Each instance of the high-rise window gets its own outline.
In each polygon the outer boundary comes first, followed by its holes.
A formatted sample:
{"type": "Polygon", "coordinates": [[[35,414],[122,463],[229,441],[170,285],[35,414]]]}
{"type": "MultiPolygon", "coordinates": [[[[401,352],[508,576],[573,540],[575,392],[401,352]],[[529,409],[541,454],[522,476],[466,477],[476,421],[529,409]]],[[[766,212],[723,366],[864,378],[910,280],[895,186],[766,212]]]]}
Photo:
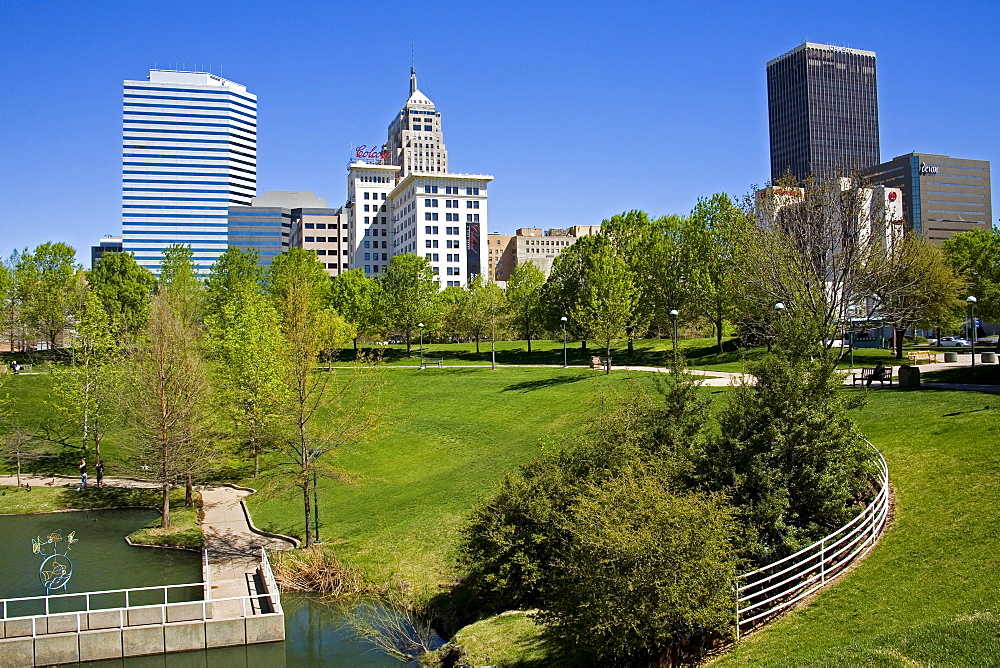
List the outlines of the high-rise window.
{"type": "Polygon", "coordinates": [[[811,175],[820,177],[841,176],[880,164],[875,52],[803,42],[799,47],[767,63],[767,76],[772,180],[778,180],[789,171],[799,181],[811,175]]]}
{"type": "Polygon", "coordinates": [[[256,97],[243,86],[208,73],[152,70],[147,81],[124,81],[123,132],[123,190],[123,249],[134,253],[138,263],[158,274],[164,249],[173,243],[190,245],[196,267],[204,274],[228,246],[228,207],[232,205],[249,206],[256,191],[256,97]],[[224,191],[224,198],[191,190],[224,191]],[[162,204],[168,198],[179,198],[170,206],[162,204]]]}

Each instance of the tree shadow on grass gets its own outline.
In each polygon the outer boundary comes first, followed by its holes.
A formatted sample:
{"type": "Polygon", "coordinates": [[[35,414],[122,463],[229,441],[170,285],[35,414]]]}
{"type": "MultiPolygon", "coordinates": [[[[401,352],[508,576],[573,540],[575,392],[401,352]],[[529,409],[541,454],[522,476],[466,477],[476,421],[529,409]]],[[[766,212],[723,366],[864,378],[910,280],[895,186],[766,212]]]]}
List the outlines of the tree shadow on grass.
{"type": "MultiPolygon", "coordinates": [[[[77,484],[72,487],[65,487],[59,497],[59,505],[66,508],[85,509],[111,508],[118,507],[141,507],[158,508],[161,502],[160,489],[107,487],[98,488],[89,486],[81,491],[77,484]]],[[[171,507],[178,505],[176,500],[172,500],[171,507]]]]}
{"type": "Polygon", "coordinates": [[[577,382],[582,380],[587,377],[583,375],[566,375],[549,378],[530,381],[525,381],[509,385],[502,390],[504,392],[512,391],[527,392],[577,382]]]}

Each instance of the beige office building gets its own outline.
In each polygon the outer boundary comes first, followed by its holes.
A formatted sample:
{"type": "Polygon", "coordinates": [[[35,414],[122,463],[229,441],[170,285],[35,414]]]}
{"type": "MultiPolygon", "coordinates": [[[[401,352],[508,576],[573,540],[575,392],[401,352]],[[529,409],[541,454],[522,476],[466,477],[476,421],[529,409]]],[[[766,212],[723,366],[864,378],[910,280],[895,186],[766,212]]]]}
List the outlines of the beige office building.
{"type": "Polygon", "coordinates": [[[555,258],[564,250],[573,244],[580,237],[600,233],[601,225],[580,225],[567,228],[542,229],[538,228],[519,228],[514,235],[504,235],[494,234],[488,235],[488,257],[489,275],[492,281],[508,281],[517,266],[529,262],[537,266],[548,276],[555,258]]]}

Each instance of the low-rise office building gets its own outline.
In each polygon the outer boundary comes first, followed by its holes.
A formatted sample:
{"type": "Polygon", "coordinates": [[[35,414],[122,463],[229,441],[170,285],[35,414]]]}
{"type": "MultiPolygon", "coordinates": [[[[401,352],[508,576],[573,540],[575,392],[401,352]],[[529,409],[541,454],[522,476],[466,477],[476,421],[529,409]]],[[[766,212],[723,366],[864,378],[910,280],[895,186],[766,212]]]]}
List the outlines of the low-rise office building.
{"type": "Polygon", "coordinates": [[[568,228],[519,228],[514,235],[488,234],[488,272],[491,280],[501,282],[509,280],[517,266],[529,262],[539,267],[547,277],[550,272],[555,258],[582,236],[600,233],[601,225],[579,225],[568,228]]]}
{"type": "Polygon", "coordinates": [[[953,158],[945,155],[919,153],[915,152],[897,157],[890,161],[868,169],[864,173],[872,183],[898,188],[902,193],[903,216],[907,229],[920,234],[931,243],[938,244],[959,233],[975,229],[989,230],[992,225],[990,166],[988,161],[953,158]]]}
{"type": "Polygon", "coordinates": [[[104,255],[108,253],[118,253],[123,252],[123,238],[119,236],[107,236],[101,238],[98,245],[91,247],[91,269],[95,266],[98,260],[104,255]]]}

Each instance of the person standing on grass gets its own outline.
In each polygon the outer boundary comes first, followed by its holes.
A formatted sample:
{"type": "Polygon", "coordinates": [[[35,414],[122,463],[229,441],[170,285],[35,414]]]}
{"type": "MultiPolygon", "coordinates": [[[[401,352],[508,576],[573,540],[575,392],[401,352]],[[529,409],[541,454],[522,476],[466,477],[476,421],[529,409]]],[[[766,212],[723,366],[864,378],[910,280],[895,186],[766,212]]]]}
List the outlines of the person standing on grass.
{"type": "Polygon", "coordinates": [[[81,459],[81,462],[79,466],[79,471],[80,469],[82,487],[87,488],[87,467],[85,459],[81,459]]]}
{"type": "Polygon", "coordinates": [[[102,487],[102,483],[104,470],[103,464],[101,460],[99,460],[96,465],[96,470],[97,486],[98,488],[102,487]]]}

